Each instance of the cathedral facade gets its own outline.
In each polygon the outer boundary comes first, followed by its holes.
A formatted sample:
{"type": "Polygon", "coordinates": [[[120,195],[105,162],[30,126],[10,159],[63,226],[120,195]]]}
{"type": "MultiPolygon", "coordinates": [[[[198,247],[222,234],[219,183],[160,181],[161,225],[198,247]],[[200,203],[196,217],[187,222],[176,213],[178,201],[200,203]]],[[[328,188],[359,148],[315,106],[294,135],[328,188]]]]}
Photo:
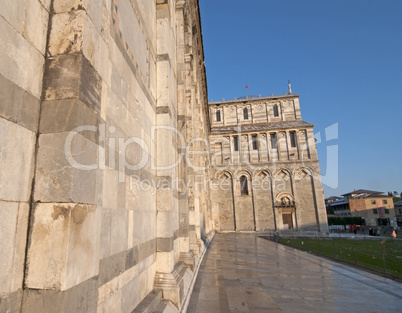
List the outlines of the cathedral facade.
{"type": "Polygon", "coordinates": [[[210,136],[211,152],[211,166],[213,181],[211,189],[213,220],[215,229],[222,231],[279,231],[284,230],[315,231],[326,232],[328,228],[316,148],[313,130],[313,125],[302,120],[300,111],[299,96],[292,93],[289,84],[289,94],[277,96],[236,99],[232,101],[213,102],[209,104],[211,128],[210,136]]]}

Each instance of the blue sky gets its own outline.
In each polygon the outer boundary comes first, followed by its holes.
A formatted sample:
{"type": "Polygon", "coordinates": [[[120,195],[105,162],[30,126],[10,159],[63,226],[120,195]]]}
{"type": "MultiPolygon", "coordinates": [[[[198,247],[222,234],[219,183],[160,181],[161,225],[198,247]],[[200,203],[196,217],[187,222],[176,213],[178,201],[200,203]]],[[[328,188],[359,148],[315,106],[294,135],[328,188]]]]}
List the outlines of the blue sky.
{"type": "Polygon", "coordinates": [[[248,95],[280,95],[287,90],[287,82],[291,80],[293,93],[300,95],[301,112],[303,120],[315,124],[314,133],[320,133],[321,143],[317,144],[321,170],[323,175],[336,168],[328,158],[337,156],[332,151],[338,150],[338,179],[332,175],[327,185],[323,184],[325,196],[338,195],[360,188],[383,191],[402,191],[402,100],[399,94],[402,89],[402,0],[338,0],[334,1],[320,0],[200,0],[201,14],[209,99],[215,101],[248,95]],[[338,128],[337,138],[333,139],[336,134],[336,123],[338,128]]]}

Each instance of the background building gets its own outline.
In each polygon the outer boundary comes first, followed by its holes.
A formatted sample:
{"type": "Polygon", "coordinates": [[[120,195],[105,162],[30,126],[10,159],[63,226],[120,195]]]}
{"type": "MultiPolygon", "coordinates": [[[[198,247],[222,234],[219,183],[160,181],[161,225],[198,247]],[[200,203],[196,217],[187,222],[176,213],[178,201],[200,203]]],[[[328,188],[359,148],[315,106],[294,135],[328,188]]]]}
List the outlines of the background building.
{"type": "Polygon", "coordinates": [[[313,125],[302,120],[300,112],[299,97],[289,91],[289,95],[238,99],[230,101],[214,102],[209,104],[211,131],[210,136],[213,185],[211,192],[214,228],[221,231],[246,230],[284,230],[288,229],[321,231],[326,232],[328,228],[319,168],[313,130],[313,125]]]}
{"type": "Polygon", "coordinates": [[[396,218],[392,196],[384,196],[383,192],[361,189],[359,189],[342,195],[344,197],[338,200],[333,197],[326,199],[327,209],[333,211],[335,215],[341,216],[362,217],[362,224],[368,226],[396,226],[396,218]]]}
{"type": "Polygon", "coordinates": [[[397,222],[398,226],[402,226],[402,201],[399,201],[394,203],[395,213],[397,220],[397,222]]]}
{"type": "Polygon", "coordinates": [[[354,198],[349,200],[350,209],[352,218],[354,216],[360,217],[364,220],[363,224],[367,226],[396,226],[396,218],[393,203],[393,198],[389,196],[379,195],[367,195],[354,198]]]}
{"type": "Polygon", "coordinates": [[[326,208],[328,214],[339,216],[350,216],[350,212],[349,201],[342,197],[335,196],[331,196],[331,197],[325,199],[326,208]]]}

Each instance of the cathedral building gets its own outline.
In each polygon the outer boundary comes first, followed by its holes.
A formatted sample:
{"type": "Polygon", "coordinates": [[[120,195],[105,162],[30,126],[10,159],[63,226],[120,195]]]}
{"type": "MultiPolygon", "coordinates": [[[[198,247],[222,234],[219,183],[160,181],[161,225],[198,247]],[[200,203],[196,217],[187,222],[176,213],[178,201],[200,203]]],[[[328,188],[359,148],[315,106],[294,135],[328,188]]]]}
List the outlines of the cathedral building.
{"type": "Polygon", "coordinates": [[[104,312],[185,312],[205,252],[216,231],[280,230],[285,229],[326,231],[326,218],[312,125],[301,120],[298,97],[294,95],[241,100],[208,104],[207,83],[199,5],[198,0],[70,0],[5,1],[0,11],[0,218],[0,312],[42,313],[47,312],[99,313],[104,312]]]}
{"type": "Polygon", "coordinates": [[[280,96],[260,97],[247,97],[230,101],[210,102],[209,107],[211,130],[210,135],[212,172],[213,182],[211,190],[213,221],[215,229],[222,231],[261,231],[265,230],[276,231],[292,229],[293,230],[327,232],[327,219],[321,182],[319,165],[313,130],[314,125],[302,120],[298,95],[293,94],[289,84],[289,93],[280,96]]]}

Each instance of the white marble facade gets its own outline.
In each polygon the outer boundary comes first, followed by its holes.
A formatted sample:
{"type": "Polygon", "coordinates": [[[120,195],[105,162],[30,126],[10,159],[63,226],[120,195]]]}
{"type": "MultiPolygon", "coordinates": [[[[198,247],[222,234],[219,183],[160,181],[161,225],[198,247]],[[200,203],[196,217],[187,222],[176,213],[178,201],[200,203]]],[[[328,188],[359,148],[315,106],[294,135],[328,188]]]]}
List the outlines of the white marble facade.
{"type": "Polygon", "coordinates": [[[162,299],[169,300],[176,310],[183,309],[200,260],[213,230],[208,218],[210,209],[208,189],[194,190],[194,177],[207,174],[205,169],[189,168],[185,162],[200,164],[204,161],[198,157],[181,158],[193,138],[207,138],[208,129],[206,81],[198,5],[196,0],[20,0],[4,3],[0,9],[1,38],[0,53],[0,128],[1,132],[0,219],[0,242],[3,249],[0,258],[0,312],[125,312],[140,311],[148,302],[148,310],[163,305],[162,299]]]}
{"type": "MultiPolygon", "coordinates": [[[[322,190],[317,177],[319,171],[311,124],[271,128],[278,123],[301,123],[298,97],[292,95],[239,102],[208,105],[206,78],[198,0],[18,0],[5,2],[0,8],[0,195],[0,312],[103,312],[184,311],[206,246],[216,230],[281,229],[284,220],[267,203],[295,204],[294,225],[300,227],[312,223],[312,228],[323,227],[324,214],[321,210],[322,190]],[[257,181],[282,184],[283,194],[259,191],[255,187],[257,181]],[[221,179],[231,187],[230,193],[217,193],[215,186],[221,179]],[[259,170],[234,166],[246,163],[261,165],[259,170]],[[240,180],[248,187],[249,195],[242,195],[240,180]],[[277,149],[272,149],[271,134],[277,135],[277,149]],[[238,136],[239,151],[233,151],[234,137],[238,136]],[[232,127],[245,127],[241,134],[233,133],[232,127]],[[257,124],[272,125],[265,129],[252,129],[257,124]],[[257,137],[259,149],[253,149],[257,137]],[[249,118],[243,118],[245,107],[249,118]]],[[[289,211],[290,205],[281,207],[282,212],[289,211]]]]}

